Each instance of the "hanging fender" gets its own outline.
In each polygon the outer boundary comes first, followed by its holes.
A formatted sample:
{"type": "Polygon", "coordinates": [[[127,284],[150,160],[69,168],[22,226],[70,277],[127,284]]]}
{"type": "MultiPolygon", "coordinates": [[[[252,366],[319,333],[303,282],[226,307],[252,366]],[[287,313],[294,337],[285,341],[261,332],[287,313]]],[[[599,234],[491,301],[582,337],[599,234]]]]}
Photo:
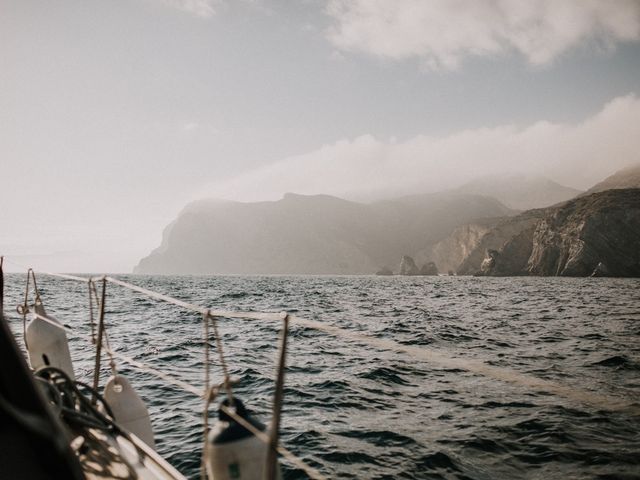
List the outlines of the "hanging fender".
{"type": "MultiPolygon", "coordinates": [[[[218,421],[209,434],[206,446],[206,466],[209,480],[263,480],[265,471],[268,448],[266,444],[245,428],[236,422],[220,409],[218,413],[218,421]]],[[[266,431],[265,425],[249,415],[244,405],[238,398],[234,396],[234,407],[237,414],[259,430],[266,431]]],[[[280,468],[277,464],[276,478],[281,479],[280,468]]],[[[231,405],[229,399],[225,399],[222,403],[227,406],[231,405]]]]}
{"type": "Polygon", "coordinates": [[[34,310],[37,315],[47,318],[49,322],[35,316],[30,320],[26,328],[26,341],[30,365],[34,370],[46,366],[51,366],[56,367],[64,371],[71,379],[75,380],[75,377],[67,337],[63,328],[56,327],[55,324],[62,326],[58,320],[47,314],[41,300],[38,296],[34,305],[34,310]]]}
{"type": "Polygon", "coordinates": [[[115,418],[116,423],[135,435],[152,448],[155,448],[154,436],[149,414],[146,405],[125,377],[121,375],[116,375],[109,378],[104,388],[104,398],[111,409],[115,418]]]}

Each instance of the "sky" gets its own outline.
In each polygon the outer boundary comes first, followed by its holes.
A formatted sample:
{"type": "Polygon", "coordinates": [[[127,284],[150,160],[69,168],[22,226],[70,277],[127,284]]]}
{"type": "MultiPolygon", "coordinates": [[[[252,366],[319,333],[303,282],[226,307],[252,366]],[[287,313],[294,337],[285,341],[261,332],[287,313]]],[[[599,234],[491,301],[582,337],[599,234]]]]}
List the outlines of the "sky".
{"type": "Polygon", "coordinates": [[[222,198],[245,201],[276,200],[287,192],[306,194],[326,193],[357,200],[454,188],[476,177],[516,173],[545,176],[566,185],[583,190],[617,170],[640,160],[640,0],[431,0],[309,0],[296,2],[265,0],[0,0],[0,249],[10,270],[22,271],[27,264],[41,270],[76,272],[128,272],[161,241],[163,230],[189,202],[199,198],[222,198]]]}

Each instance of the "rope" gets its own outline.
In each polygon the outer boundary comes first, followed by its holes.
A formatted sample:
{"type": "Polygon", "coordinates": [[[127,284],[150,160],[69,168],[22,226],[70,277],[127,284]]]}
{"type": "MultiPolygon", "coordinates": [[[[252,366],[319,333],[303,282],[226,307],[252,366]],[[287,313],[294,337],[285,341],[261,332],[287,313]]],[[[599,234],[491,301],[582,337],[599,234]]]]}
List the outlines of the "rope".
{"type": "Polygon", "coordinates": [[[109,357],[109,365],[112,374],[114,378],[118,375],[117,367],[116,363],[114,359],[113,351],[110,346],[108,334],[108,331],[105,327],[104,331],[105,345],[105,350],[109,357]]]}
{"type": "Polygon", "coordinates": [[[57,406],[60,415],[67,424],[84,428],[93,428],[112,431],[118,430],[113,421],[113,414],[108,404],[99,392],[80,382],[71,379],[64,371],[54,367],[46,366],[34,371],[35,378],[45,380],[51,388],[50,393],[54,393],[53,403],[57,406]],[[78,385],[90,391],[93,397],[98,399],[106,416],[78,390],[78,385]]]}
{"type": "Polygon", "coordinates": [[[205,389],[203,415],[203,447],[201,461],[201,479],[206,480],[206,464],[208,457],[208,433],[209,429],[208,420],[209,417],[208,412],[211,400],[210,375],[210,356],[209,352],[210,348],[209,343],[209,315],[207,311],[202,317],[203,329],[204,357],[204,381],[205,389]]]}
{"type": "Polygon", "coordinates": [[[30,277],[29,273],[31,270],[30,268],[27,273],[27,279],[25,288],[24,301],[22,306],[19,305],[17,308],[18,313],[22,315],[23,336],[23,340],[26,348],[28,349],[27,339],[26,332],[26,316],[29,310],[28,307],[28,298],[30,283],[30,277]]]}
{"type": "MultiPolygon", "coordinates": [[[[105,277],[103,279],[101,299],[99,303],[98,335],[97,335],[95,360],[93,380],[93,389],[97,390],[99,382],[101,361],[101,354],[103,338],[106,295],[106,288],[107,282],[105,277]]],[[[94,395],[93,400],[95,405],[96,398],[94,395]]]]}
{"type": "Polygon", "coordinates": [[[94,346],[96,343],[95,322],[93,309],[93,305],[94,299],[97,306],[99,306],[99,302],[96,289],[95,282],[90,278],[87,283],[88,283],[89,297],[89,320],[91,332],[91,342],[94,346]]]}
{"type": "Polygon", "coordinates": [[[32,279],[34,288],[35,298],[34,305],[38,306],[42,304],[42,303],[37,286],[37,283],[35,273],[33,269],[29,268],[27,271],[27,278],[24,297],[24,301],[22,305],[18,305],[17,308],[18,313],[22,315],[23,333],[23,340],[26,348],[28,349],[27,337],[26,332],[26,317],[29,312],[29,294],[30,280],[32,279]]]}
{"type": "MultiPolygon", "coordinates": [[[[204,315],[208,313],[210,317],[218,317],[240,319],[264,320],[279,321],[282,317],[282,313],[245,312],[241,311],[231,311],[210,309],[185,302],[166,295],[162,294],[110,277],[105,277],[109,282],[143,294],[155,299],[187,309],[204,315]]],[[[81,280],[86,281],[86,279],[81,280]]]]}
{"type": "Polygon", "coordinates": [[[266,480],[276,480],[277,474],[277,449],[279,438],[280,422],[284,396],[284,379],[286,363],[289,317],[287,313],[283,319],[283,325],[281,330],[279,356],[274,397],[272,418],[271,429],[269,439],[269,448],[266,461],[266,469],[265,476],[266,480]]]}
{"type": "Polygon", "coordinates": [[[201,389],[191,385],[173,376],[134,359],[121,353],[112,350],[110,353],[115,357],[142,371],[143,371],[158,377],[175,386],[180,388],[185,391],[199,397],[203,397],[203,393],[201,389]]]}
{"type": "Polygon", "coordinates": [[[208,309],[206,315],[211,321],[214,332],[215,339],[216,343],[216,347],[218,352],[223,373],[224,386],[226,391],[229,398],[230,403],[233,407],[234,403],[233,396],[230,379],[228,368],[224,356],[222,343],[217,326],[217,321],[216,317],[212,317],[209,312],[208,309]]]}
{"type": "Polygon", "coordinates": [[[103,331],[106,348],[105,350],[109,357],[109,365],[113,376],[117,378],[117,368],[109,341],[108,330],[104,322],[104,311],[103,304],[106,299],[105,291],[106,283],[103,278],[103,291],[102,300],[98,299],[97,289],[95,283],[92,279],[89,279],[89,299],[90,317],[92,340],[92,344],[96,344],[96,339],[94,335],[93,308],[92,310],[92,293],[96,303],[100,309],[100,321],[103,325],[103,331]]]}

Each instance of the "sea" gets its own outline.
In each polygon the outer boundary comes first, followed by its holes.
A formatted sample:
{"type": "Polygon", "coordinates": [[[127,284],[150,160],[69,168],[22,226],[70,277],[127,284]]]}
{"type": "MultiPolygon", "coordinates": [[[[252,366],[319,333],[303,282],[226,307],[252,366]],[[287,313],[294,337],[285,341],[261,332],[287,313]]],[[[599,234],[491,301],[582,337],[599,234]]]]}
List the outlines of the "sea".
{"type": "MultiPolygon", "coordinates": [[[[299,326],[290,326],[281,437],[282,444],[329,479],[640,479],[640,279],[530,278],[323,276],[161,276],[119,275],[122,280],[198,305],[227,310],[288,312],[331,325],[439,353],[444,362],[434,363],[422,357],[361,343],[299,326]],[[468,371],[464,364],[484,364],[528,378],[549,380],[575,394],[561,395],[543,390],[536,383],[514,382],[468,371]],[[612,401],[595,404],[580,401],[581,392],[594,393],[612,401]],[[630,408],[613,408],[623,402],[630,408]],[[457,359],[448,367],[446,358],[457,359]]],[[[202,316],[108,283],[105,310],[106,331],[112,348],[199,388],[205,384],[202,316]]],[[[203,438],[202,401],[192,394],[116,359],[116,370],[128,378],[149,407],[159,453],[188,478],[199,479],[203,438]]],[[[225,358],[232,376],[240,379],[233,392],[257,418],[268,423],[272,407],[280,322],[220,318],[218,324],[225,358]]],[[[70,346],[78,379],[91,382],[95,348],[90,344],[89,297],[86,284],[39,274],[37,284],[47,312],[71,328],[70,346]]],[[[22,320],[13,307],[23,301],[26,275],[6,275],[5,308],[18,341],[22,342],[22,320]]],[[[215,342],[211,341],[211,378],[218,383],[223,378],[215,342]]],[[[283,460],[282,469],[284,479],[304,479],[307,474],[283,460]]],[[[111,372],[106,356],[102,361],[101,384],[111,372]]],[[[209,415],[215,420],[218,406],[213,404],[209,415]]]]}

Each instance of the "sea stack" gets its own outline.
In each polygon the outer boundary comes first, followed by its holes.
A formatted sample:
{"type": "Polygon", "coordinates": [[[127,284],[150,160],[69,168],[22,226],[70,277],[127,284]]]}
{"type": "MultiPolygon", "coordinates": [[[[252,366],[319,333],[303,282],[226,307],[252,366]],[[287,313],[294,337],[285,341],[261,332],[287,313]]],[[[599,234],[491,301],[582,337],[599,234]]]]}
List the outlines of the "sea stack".
{"type": "Polygon", "coordinates": [[[437,276],[439,273],[437,266],[434,261],[429,261],[431,262],[426,262],[421,268],[419,273],[420,275],[429,276],[437,276]]]}
{"type": "Polygon", "coordinates": [[[419,271],[417,266],[413,258],[407,255],[404,255],[401,260],[399,271],[399,275],[411,276],[418,275],[419,271]]]}

